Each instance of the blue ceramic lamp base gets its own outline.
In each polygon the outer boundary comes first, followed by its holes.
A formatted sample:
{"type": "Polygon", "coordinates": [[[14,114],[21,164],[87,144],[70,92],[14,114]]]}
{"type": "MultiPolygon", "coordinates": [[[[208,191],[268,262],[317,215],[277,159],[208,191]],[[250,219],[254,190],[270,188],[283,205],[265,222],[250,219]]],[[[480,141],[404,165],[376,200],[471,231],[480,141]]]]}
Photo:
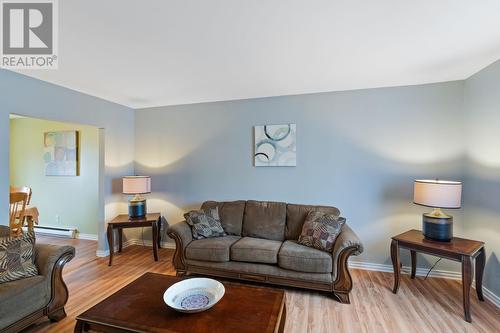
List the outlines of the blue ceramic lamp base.
{"type": "Polygon", "coordinates": [[[448,215],[440,216],[438,217],[431,214],[423,214],[422,232],[426,239],[437,241],[446,242],[450,242],[453,237],[453,217],[448,215]]]}
{"type": "Polygon", "coordinates": [[[129,217],[132,219],[137,218],[141,218],[145,216],[147,211],[146,200],[142,200],[140,201],[129,201],[128,212],[129,210],[129,217]]]}

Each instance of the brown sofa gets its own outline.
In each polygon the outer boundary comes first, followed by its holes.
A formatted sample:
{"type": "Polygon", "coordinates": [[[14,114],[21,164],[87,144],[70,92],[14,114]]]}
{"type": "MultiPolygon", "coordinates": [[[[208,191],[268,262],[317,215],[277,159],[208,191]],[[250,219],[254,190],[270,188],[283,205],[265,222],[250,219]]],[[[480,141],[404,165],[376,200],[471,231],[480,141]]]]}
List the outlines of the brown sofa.
{"type": "MultiPolygon", "coordinates": [[[[35,263],[38,269],[39,275],[5,283],[0,283],[0,332],[4,333],[9,332],[18,332],[30,325],[42,317],[47,316],[52,321],[58,321],[66,316],[64,308],[68,298],[68,290],[62,278],[62,270],[64,265],[74,257],[75,253],[75,249],[70,246],[58,246],[42,244],[35,244],[35,263]]],[[[4,226],[0,226],[0,237],[9,236],[9,228],[4,226]]]]}
{"type": "Polygon", "coordinates": [[[349,293],[352,288],[352,280],[348,270],[347,260],[352,255],[359,255],[363,250],[362,243],[346,223],[335,242],[332,254],[301,245],[297,243],[307,213],[313,209],[340,215],[340,211],[335,207],[289,204],[279,202],[245,201],[221,202],[209,201],[204,203],[201,208],[218,207],[222,225],[228,235],[224,237],[193,240],[190,227],[185,221],[169,226],[168,235],[176,241],[176,247],[173,263],[179,276],[191,273],[231,278],[332,292],[334,298],[343,303],[349,303],[349,293]]]}

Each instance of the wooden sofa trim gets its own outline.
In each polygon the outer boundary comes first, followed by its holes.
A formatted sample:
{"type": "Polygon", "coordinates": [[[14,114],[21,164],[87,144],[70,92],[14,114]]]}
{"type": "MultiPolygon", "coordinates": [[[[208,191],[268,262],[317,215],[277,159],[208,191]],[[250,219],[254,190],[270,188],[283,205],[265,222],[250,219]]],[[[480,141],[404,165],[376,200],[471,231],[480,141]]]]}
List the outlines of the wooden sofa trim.
{"type": "Polygon", "coordinates": [[[332,283],[327,283],[313,282],[295,279],[272,276],[263,274],[251,273],[242,273],[235,271],[226,270],[217,268],[218,269],[192,265],[188,265],[187,270],[180,272],[177,269],[177,275],[180,276],[188,274],[201,274],[248,281],[265,283],[270,284],[287,286],[331,292],[332,290],[332,283]]]}
{"type": "Polygon", "coordinates": [[[350,304],[349,293],[352,289],[353,284],[351,275],[349,271],[348,262],[348,258],[361,250],[359,246],[350,246],[343,249],[340,253],[339,258],[337,264],[337,275],[335,280],[333,284],[333,291],[334,297],[340,302],[346,304],[350,304]]]}
{"type": "Polygon", "coordinates": [[[177,233],[173,232],[168,232],[167,235],[175,241],[176,245],[175,250],[172,261],[173,261],[173,264],[177,271],[177,276],[181,275],[185,271],[187,266],[184,259],[184,245],[181,238],[177,233]]]}
{"type": "Polygon", "coordinates": [[[58,321],[67,316],[63,307],[67,302],[69,295],[68,289],[66,284],[63,279],[62,274],[63,268],[65,264],[74,258],[75,254],[74,253],[65,253],[59,257],[55,264],[52,272],[51,281],[51,299],[45,310],[45,315],[47,315],[51,321],[58,321]]]}

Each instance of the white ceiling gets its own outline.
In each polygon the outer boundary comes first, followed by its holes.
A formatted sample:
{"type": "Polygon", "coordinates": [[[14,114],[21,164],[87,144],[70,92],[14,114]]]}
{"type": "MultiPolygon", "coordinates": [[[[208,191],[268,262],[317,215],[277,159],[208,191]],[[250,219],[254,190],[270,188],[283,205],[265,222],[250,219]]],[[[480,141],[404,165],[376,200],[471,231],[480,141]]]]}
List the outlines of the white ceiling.
{"type": "Polygon", "coordinates": [[[500,58],[500,1],[496,0],[343,0],[169,0],[142,1],[120,0],[59,0],[60,23],[59,70],[21,71],[27,75],[135,108],[259,97],[417,84],[464,79],[500,58]]]}

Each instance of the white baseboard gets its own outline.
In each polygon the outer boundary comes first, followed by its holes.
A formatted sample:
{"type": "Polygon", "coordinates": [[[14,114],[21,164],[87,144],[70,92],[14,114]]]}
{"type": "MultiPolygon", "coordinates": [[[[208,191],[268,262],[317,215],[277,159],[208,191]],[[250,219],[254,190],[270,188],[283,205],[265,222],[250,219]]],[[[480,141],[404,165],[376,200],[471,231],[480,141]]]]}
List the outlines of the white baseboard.
{"type": "Polygon", "coordinates": [[[96,250],[96,256],[99,257],[104,257],[109,256],[109,250],[96,250]]]}
{"type": "MultiPolygon", "coordinates": [[[[123,242],[123,248],[125,248],[132,245],[136,245],[152,247],[152,242],[151,240],[133,239],[129,239],[123,242]]],[[[109,256],[109,249],[107,250],[97,250],[96,252],[96,256],[100,257],[104,257],[109,256]]],[[[175,249],[175,243],[167,242],[161,242],[161,247],[164,248],[171,249],[175,249]]],[[[118,251],[118,245],[115,244],[115,252],[118,251]]]]}
{"type": "MultiPolygon", "coordinates": [[[[391,265],[353,261],[349,261],[349,267],[366,270],[385,272],[393,273],[393,266],[391,265]]],[[[434,270],[434,269],[430,272],[429,277],[435,277],[452,279],[457,280],[461,280],[461,273],[452,271],[440,270],[434,270]]],[[[416,273],[417,276],[423,276],[427,275],[428,269],[424,268],[417,268],[416,273]]],[[[410,274],[411,270],[410,266],[402,266],[401,272],[405,274],[410,274]]]]}
{"type": "Polygon", "coordinates": [[[76,233],[76,237],[77,239],[92,240],[97,241],[98,239],[98,235],[96,234],[87,234],[78,232],[76,233]]]}
{"type": "MultiPolygon", "coordinates": [[[[135,239],[131,239],[128,241],[132,243],[129,245],[138,245],[152,247],[152,241],[150,240],[135,239]]],[[[161,247],[164,248],[171,249],[175,249],[175,243],[169,242],[161,242],[161,247]]]]}
{"type": "MultiPolygon", "coordinates": [[[[365,270],[385,272],[392,273],[394,272],[392,265],[381,264],[353,261],[349,260],[349,267],[359,269],[365,270]]],[[[432,270],[429,275],[429,277],[446,278],[448,279],[461,280],[461,272],[448,271],[444,270],[432,270]]],[[[483,286],[483,296],[492,303],[498,308],[500,308],[500,297],[495,294],[490,290],[483,286]]],[[[425,268],[417,268],[416,273],[417,276],[426,276],[429,269],[425,268]]],[[[402,274],[410,274],[412,269],[408,266],[403,266],[401,270],[402,274]]],[[[474,280],[471,286],[475,287],[474,280]]]]}
{"type": "Polygon", "coordinates": [[[485,298],[491,302],[498,308],[500,308],[500,297],[495,294],[490,290],[486,288],[483,285],[483,294],[484,298],[485,298]]]}
{"type": "MultiPolygon", "coordinates": [[[[109,249],[105,250],[97,250],[96,252],[96,256],[99,257],[106,257],[110,255],[109,249]]],[[[129,246],[134,245],[135,241],[135,240],[130,239],[123,242],[122,247],[123,248],[125,248],[129,246]]],[[[118,244],[114,244],[115,252],[117,252],[119,248],[118,244]]]]}

